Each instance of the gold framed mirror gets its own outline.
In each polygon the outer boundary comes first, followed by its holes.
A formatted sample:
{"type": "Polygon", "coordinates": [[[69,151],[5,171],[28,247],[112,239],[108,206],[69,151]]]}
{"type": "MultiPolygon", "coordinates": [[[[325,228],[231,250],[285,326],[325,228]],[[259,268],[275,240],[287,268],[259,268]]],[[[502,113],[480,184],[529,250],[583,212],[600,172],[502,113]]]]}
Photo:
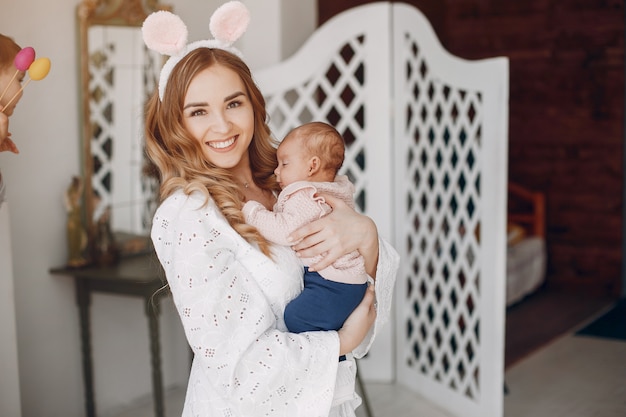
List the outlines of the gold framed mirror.
{"type": "Polygon", "coordinates": [[[155,179],[143,175],[144,160],[143,141],[143,111],[145,103],[156,87],[160,68],[163,63],[161,56],[147,49],[144,45],[141,34],[141,26],[148,14],[158,10],[172,10],[169,6],[159,4],[158,0],[83,0],[76,9],[79,34],[80,83],[82,123],[81,134],[84,193],[84,217],[88,238],[88,251],[91,258],[97,257],[96,242],[99,236],[98,230],[103,223],[112,232],[118,249],[122,254],[142,251],[149,246],[149,227],[156,204],[157,189],[158,185],[155,179]]]}

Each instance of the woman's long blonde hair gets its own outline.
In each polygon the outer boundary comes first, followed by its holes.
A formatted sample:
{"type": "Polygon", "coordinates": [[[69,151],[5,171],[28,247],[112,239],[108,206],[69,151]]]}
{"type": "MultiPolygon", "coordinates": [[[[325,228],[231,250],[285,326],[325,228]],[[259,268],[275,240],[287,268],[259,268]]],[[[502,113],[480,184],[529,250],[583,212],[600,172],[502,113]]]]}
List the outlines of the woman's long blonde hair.
{"type": "Polygon", "coordinates": [[[245,86],[254,110],[254,134],[248,150],[253,179],[256,185],[266,190],[279,191],[278,185],[273,176],[273,171],[276,165],[276,142],[272,137],[266,121],[267,117],[264,98],[252,78],[251,72],[245,63],[233,54],[220,49],[199,48],[192,51],[175,66],[171,73],[161,102],[156,91],[148,102],[145,127],[146,151],[149,158],[154,165],[160,181],[160,199],[164,200],[176,190],[181,188],[187,194],[196,191],[202,192],[207,198],[207,204],[210,196],[229,223],[244,239],[251,243],[256,243],[265,255],[270,255],[270,244],[253,226],[246,224],[241,210],[242,204],[242,197],[240,189],[229,170],[217,167],[205,159],[200,144],[186,130],[183,125],[183,112],[184,98],[193,77],[203,70],[214,65],[221,65],[234,71],[239,75],[245,86]]]}

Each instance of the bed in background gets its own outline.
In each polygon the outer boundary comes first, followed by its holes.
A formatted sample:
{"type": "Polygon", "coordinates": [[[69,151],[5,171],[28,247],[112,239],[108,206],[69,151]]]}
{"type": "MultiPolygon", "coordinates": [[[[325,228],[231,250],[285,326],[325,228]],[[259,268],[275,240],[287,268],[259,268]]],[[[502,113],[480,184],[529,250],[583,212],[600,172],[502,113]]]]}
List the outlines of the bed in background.
{"type": "Polygon", "coordinates": [[[507,234],[507,262],[506,303],[507,307],[518,302],[541,287],[545,280],[546,270],[545,211],[545,197],[543,193],[531,190],[519,184],[510,182],[508,188],[509,196],[507,234]]]}

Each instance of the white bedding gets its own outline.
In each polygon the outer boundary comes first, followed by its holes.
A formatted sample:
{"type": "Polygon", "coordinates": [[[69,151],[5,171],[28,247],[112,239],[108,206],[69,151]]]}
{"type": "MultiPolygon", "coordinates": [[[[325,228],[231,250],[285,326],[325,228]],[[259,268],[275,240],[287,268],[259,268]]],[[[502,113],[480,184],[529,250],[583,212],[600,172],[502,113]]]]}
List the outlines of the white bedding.
{"type": "Polygon", "coordinates": [[[506,305],[510,306],[536,290],[543,282],[545,278],[546,262],[546,250],[544,238],[534,236],[525,238],[515,244],[508,246],[507,251],[507,274],[506,297],[506,305]]]}

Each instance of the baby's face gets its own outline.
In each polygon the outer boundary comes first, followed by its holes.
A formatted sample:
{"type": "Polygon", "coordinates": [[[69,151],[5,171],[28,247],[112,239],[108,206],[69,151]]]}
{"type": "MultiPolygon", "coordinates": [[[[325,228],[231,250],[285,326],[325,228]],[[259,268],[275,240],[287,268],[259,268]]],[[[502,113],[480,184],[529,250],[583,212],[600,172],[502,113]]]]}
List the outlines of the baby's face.
{"type": "Polygon", "coordinates": [[[307,180],[309,177],[309,161],[304,148],[298,139],[291,138],[287,138],[278,146],[277,153],[278,165],[274,171],[277,181],[282,189],[293,182],[307,180]]]}
{"type": "Polygon", "coordinates": [[[16,70],[12,65],[0,70],[0,95],[4,91],[0,104],[4,107],[10,100],[11,102],[8,108],[2,112],[8,116],[11,116],[17,104],[23,95],[23,91],[20,91],[22,82],[25,76],[25,72],[19,71],[15,77],[16,70]],[[16,99],[11,100],[17,93],[16,99]]]}

